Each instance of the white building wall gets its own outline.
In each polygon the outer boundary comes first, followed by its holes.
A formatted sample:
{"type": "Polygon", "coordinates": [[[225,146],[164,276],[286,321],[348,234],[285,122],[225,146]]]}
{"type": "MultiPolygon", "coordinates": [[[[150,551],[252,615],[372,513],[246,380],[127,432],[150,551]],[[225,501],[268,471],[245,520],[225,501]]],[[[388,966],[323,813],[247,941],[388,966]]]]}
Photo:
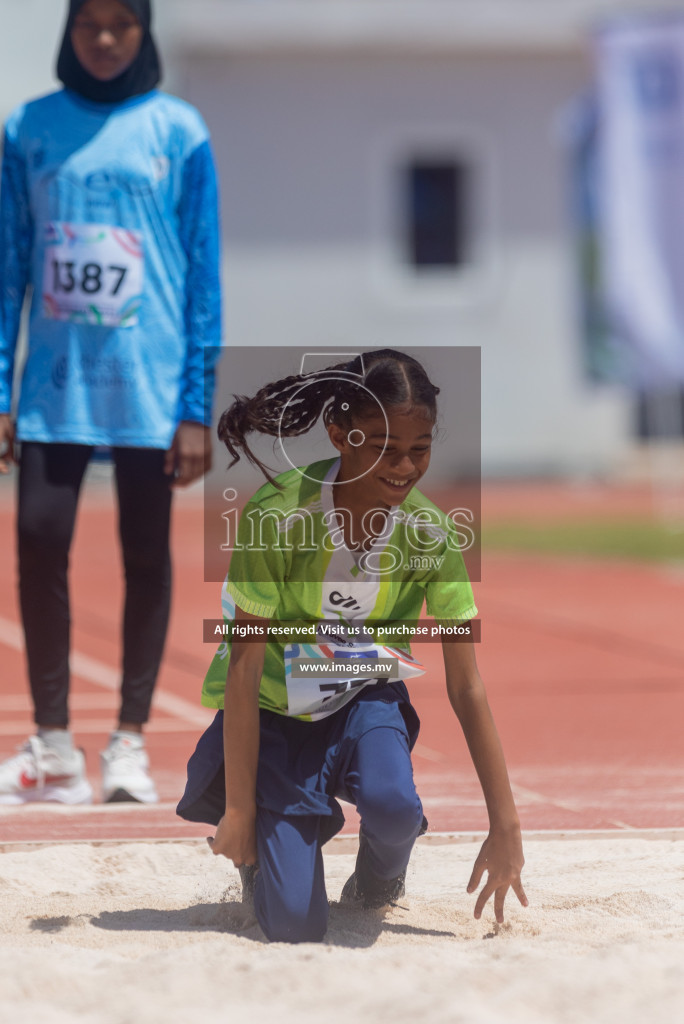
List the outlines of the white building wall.
{"type": "Polygon", "coordinates": [[[61,34],[66,8],[57,0],[0,0],[0,20],[2,27],[0,34],[0,118],[4,121],[11,110],[19,104],[49,91],[57,86],[53,71],[56,58],[57,44],[61,34]]]}
{"type": "Polygon", "coordinates": [[[483,408],[483,460],[485,472],[547,471],[588,472],[609,469],[629,445],[628,408],[624,395],[590,390],[583,380],[573,318],[562,156],[553,131],[559,109],[583,84],[587,72],[578,57],[535,55],[458,57],[399,54],[256,54],[195,58],[186,64],[184,78],[189,98],[201,108],[211,127],[222,177],[226,255],[226,337],[230,344],[331,346],[474,345],[482,346],[483,408]],[[402,153],[464,150],[482,154],[484,173],[482,264],[475,275],[422,280],[403,267],[393,232],[395,174],[402,153]]]}

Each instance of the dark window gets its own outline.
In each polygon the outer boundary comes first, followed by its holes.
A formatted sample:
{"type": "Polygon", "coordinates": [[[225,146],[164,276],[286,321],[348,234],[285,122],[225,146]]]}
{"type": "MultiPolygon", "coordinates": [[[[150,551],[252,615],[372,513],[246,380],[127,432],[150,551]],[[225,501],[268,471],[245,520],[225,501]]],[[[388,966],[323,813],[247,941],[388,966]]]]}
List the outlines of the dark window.
{"type": "Polygon", "coordinates": [[[636,403],[635,432],[639,440],[661,439],[678,439],[684,437],[684,387],[664,392],[639,392],[636,403]]]}
{"type": "Polygon", "coordinates": [[[406,208],[407,212],[406,239],[408,261],[417,268],[455,268],[467,262],[469,254],[467,207],[467,195],[469,188],[469,170],[465,163],[450,159],[422,159],[411,162],[406,171],[406,208]]]}

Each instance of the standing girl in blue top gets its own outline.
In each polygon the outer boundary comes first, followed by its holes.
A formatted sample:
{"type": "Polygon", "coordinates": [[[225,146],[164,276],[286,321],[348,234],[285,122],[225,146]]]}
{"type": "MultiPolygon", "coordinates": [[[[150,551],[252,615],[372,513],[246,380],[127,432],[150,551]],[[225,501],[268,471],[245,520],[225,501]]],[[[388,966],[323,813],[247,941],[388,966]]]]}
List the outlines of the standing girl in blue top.
{"type": "MultiPolygon", "coordinates": [[[[337,797],[355,804],[361,817],[360,846],[355,870],[341,896],[375,908],[401,897],[412,846],[425,825],[414,783],[410,753],[420,727],[403,680],[422,671],[407,650],[378,646],[377,637],[416,622],[424,606],[450,636],[477,614],[454,523],[416,489],[429,464],[438,392],[417,360],[395,350],[379,350],[311,375],[296,375],[263,387],[252,399],[240,398],[222,415],[218,433],[235,459],[242,453],[263,469],[246,440],[252,430],[282,438],[304,434],[322,417],[338,457],[288,471],[260,488],[243,509],[223,596],[224,617],[232,624],[232,641],[221,645],[205,681],[203,704],[220,709],[188,765],[188,786],[178,809],[182,817],[218,825],[212,848],[240,867],[244,889],[253,891],[256,916],[268,939],[296,942],[322,940],[329,914],[320,848],[344,823],[337,797]],[[339,658],[372,666],[363,678],[334,676],[339,658]],[[305,641],[279,640],[292,623],[306,627],[305,641]]],[[[496,919],[502,922],[505,895],[511,886],[523,905],[521,833],[504,759],[471,644],[444,642],[443,651],[448,698],[464,732],[484,793],[491,825],[468,884],[469,893],[489,874],[476,902],[476,918],[493,894],[496,919]]]]}
{"type": "Polygon", "coordinates": [[[72,0],[57,68],[65,88],[16,109],[5,126],[0,205],[0,472],[8,472],[15,439],[20,443],[18,530],[20,600],[37,732],[16,756],[0,765],[0,803],[52,800],[76,803],[92,799],[81,752],[72,745],[68,711],[70,626],[67,566],[80,486],[94,446],[110,446],[114,459],[126,589],[123,629],[123,663],[119,723],[102,758],[104,800],[157,800],[142,738],[164,645],[170,602],[169,524],[172,487],[189,485],[208,469],[215,347],[220,343],[219,254],[216,176],[206,127],[194,108],[157,90],[161,69],[152,35],[150,0],[72,0]],[[22,306],[26,293],[31,294],[26,362],[14,389],[19,394],[15,426],[11,416],[14,358],[22,306]]]}

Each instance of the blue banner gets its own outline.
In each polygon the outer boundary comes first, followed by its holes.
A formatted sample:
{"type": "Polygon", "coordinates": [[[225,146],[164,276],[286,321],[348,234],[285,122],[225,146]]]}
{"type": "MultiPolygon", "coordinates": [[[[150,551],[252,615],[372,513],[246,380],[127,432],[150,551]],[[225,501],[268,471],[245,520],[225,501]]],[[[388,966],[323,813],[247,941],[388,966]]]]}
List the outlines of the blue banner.
{"type": "Polygon", "coordinates": [[[598,72],[597,98],[596,201],[600,255],[600,276],[607,335],[622,351],[620,376],[635,387],[653,390],[684,382],[684,12],[668,15],[631,17],[608,23],[596,36],[598,72]]]}

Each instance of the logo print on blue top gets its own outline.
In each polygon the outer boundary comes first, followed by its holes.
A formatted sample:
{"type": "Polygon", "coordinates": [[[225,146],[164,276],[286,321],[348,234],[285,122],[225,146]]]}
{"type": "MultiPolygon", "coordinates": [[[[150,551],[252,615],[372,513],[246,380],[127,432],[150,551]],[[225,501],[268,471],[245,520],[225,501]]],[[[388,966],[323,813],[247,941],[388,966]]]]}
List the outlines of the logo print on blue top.
{"type": "Polygon", "coordinates": [[[86,188],[94,191],[109,192],[119,185],[117,178],[106,170],[99,170],[88,175],[85,181],[86,188]]]}
{"type": "Polygon", "coordinates": [[[68,361],[66,356],[61,356],[53,364],[51,376],[53,384],[56,389],[61,390],[65,387],[68,375],[68,361]]]}
{"type": "Polygon", "coordinates": [[[136,172],[124,169],[98,170],[88,175],[85,179],[84,183],[87,190],[94,195],[105,196],[110,199],[115,198],[122,193],[133,196],[151,195],[168,174],[157,159],[149,166],[149,174],[136,172]]]}
{"type": "Polygon", "coordinates": [[[30,154],[29,160],[33,170],[38,171],[44,166],[46,158],[46,152],[43,146],[39,144],[33,150],[30,154]]]}

